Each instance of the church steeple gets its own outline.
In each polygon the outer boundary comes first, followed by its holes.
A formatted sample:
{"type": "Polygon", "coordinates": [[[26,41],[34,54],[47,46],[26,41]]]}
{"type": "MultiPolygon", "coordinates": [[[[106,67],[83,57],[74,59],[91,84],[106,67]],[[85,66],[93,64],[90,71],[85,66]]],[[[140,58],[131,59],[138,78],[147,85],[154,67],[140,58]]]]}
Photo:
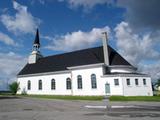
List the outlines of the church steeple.
{"type": "Polygon", "coordinates": [[[33,43],[33,48],[32,52],[29,57],[28,63],[31,64],[33,64],[37,62],[37,60],[43,57],[40,52],[40,45],[39,32],[37,28],[35,39],[33,43]]]}
{"type": "Polygon", "coordinates": [[[33,50],[38,51],[39,51],[40,45],[39,34],[39,30],[37,28],[35,39],[33,45],[33,50]]]}

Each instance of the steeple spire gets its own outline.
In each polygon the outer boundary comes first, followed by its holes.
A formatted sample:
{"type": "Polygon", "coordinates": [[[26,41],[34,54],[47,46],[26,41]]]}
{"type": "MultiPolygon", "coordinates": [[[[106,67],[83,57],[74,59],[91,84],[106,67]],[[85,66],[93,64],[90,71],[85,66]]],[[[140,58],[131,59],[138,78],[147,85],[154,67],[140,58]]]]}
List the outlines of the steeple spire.
{"type": "Polygon", "coordinates": [[[35,39],[34,44],[38,44],[40,47],[39,35],[39,31],[37,27],[36,35],[35,39]]]}
{"type": "Polygon", "coordinates": [[[36,63],[39,59],[43,57],[40,52],[40,46],[39,33],[38,29],[37,28],[35,39],[33,44],[33,48],[32,52],[29,57],[28,63],[31,64],[32,64],[36,63]]]}
{"type": "Polygon", "coordinates": [[[39,34],[39,30],[37,28],[36,35],[33,45],[33,50],[35,51],[39,51],[40,45],[39,34]]]}

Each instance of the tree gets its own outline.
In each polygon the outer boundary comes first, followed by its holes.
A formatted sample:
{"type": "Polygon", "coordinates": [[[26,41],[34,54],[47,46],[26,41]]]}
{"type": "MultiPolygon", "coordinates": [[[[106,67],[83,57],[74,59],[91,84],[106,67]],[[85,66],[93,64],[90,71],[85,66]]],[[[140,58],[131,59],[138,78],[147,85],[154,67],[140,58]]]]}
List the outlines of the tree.
{"type": "Polygon", "coordinates": [[[154,89],[160,91],[160,77],[154,85],[154,89]]]}
{"type": "Polygon", "coordinates": [[[11,91],[13,95],[17,95],[16,94],[19,89],[19,83],[15,82],[14,82],[9,85],[10,91],[11,91]]]}
{"type": "Polygon", "coordinates": [[[157,86],[160,86],[160,77],[157,81],[157,86]]]}

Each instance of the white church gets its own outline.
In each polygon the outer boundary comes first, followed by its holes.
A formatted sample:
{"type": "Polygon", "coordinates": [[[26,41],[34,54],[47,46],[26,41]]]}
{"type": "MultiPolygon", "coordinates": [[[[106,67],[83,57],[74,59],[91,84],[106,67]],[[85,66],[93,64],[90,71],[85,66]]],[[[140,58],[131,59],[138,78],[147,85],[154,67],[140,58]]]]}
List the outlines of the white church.
{"type": "Polygon", "coordinates": [[[118,53],[110,46],[108,45],[107,36],[106,32],[103,33],[103,46],[85,49],[75,51],[61,54],[44,57],[43,56],[40,51],[40,43],[38,29],[37,31],[32,52],[29,57],[28,62],[21,71],[17,74],[17,82],[19,82],[20,86],[18,93],[19,94],[23,93],[24,91],[28,94],[49,95],[63,95],[96,96],[110,95],[131,96],[152,96],[153,94],[151,84],[151,79],[148,75],[137,72],[137,69],[128,62],[118,53]]]}

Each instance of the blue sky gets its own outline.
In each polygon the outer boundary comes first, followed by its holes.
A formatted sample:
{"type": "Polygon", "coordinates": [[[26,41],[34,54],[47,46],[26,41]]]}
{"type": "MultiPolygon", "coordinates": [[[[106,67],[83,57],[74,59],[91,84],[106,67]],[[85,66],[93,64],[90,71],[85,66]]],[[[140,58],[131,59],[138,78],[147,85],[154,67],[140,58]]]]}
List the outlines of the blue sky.
{"type": "MultiPolygon", "coordinates": [[[[93,29],[91,28],[102,28],[107,25],[112,28],[113,28],[117,25],[116,24],[123,20],[123,14],[125,10],[124,8],[119,8],[115,7],[112,5],[106,5],[107,3],[103,5],[98,5],[94,7],[87,10],[87,8],[70,8],[68,3],[64,2],[59,2],[55,0],[42,3],[37,0],[33,1],[33,2],[25,0],[17,1],[18,4],[27,7],[27,12],[31,14],[34,17],[39,20],[40,23],[32,27],[38,27],[40,32],[40,35],[45,36],[56,37],[54,36],[64,35],[67,33],[69,33],[80,30],[84,32],[88,32],[89,31],[93,29]]],[[[20,32],[20,36],[17,32],[16,36],[13,32],[8,31],[2,23],[0,26],[0,30],[4,33],[5,33],[13,39],[17,41],[23,46],[25,45],[26,46],[22,49],[11,49],[16,51],[13,52],[20,52],[24,55],[28,55],[28,49],[31,49],[31,45],[34,39],[34,31],[30,34],[21,34],[20,32]]],[[[6,0],[4,3],[4,0],[0,6],[1,10],[1,14],[9,14],[10,16],[14,16],[17,12],[17,10],[13,8],[13,4],[12,0],[6,0]],[[3,10],[6,9],[6,11],[3,10]]],[[[43,48],[46,45],[51,43],[42,37],[41,39],[43,53],[46,55],[50,54],[54,54],[55,51],[52,51],[44,49],[43,48]]]]}
{"type": "Polygon", "coordinates": [[[154,80],[160,77],[160,24],[158,20],[160,19],[160,7],[159,9],[160,1],[158,0],[152,0],[154,1],[146,0],[89,0],[15,0],[17,1],[9,0],[1,0],[0,3],[0,69],[0,81],[13,81],[16,77],[16,73],[26,64],[28,56],[30,53],[32,48],[32,44],[35,37],[36,28],[39,28],[40,33],[41,49],[42,54],[46,56],[85,48],[97,46],[101,45],[101,32],[107,31],[109,35],[109,44],[115,49],[132,64],[138,67],[139,71],[146,73],[151,75],[154,80]]]}

